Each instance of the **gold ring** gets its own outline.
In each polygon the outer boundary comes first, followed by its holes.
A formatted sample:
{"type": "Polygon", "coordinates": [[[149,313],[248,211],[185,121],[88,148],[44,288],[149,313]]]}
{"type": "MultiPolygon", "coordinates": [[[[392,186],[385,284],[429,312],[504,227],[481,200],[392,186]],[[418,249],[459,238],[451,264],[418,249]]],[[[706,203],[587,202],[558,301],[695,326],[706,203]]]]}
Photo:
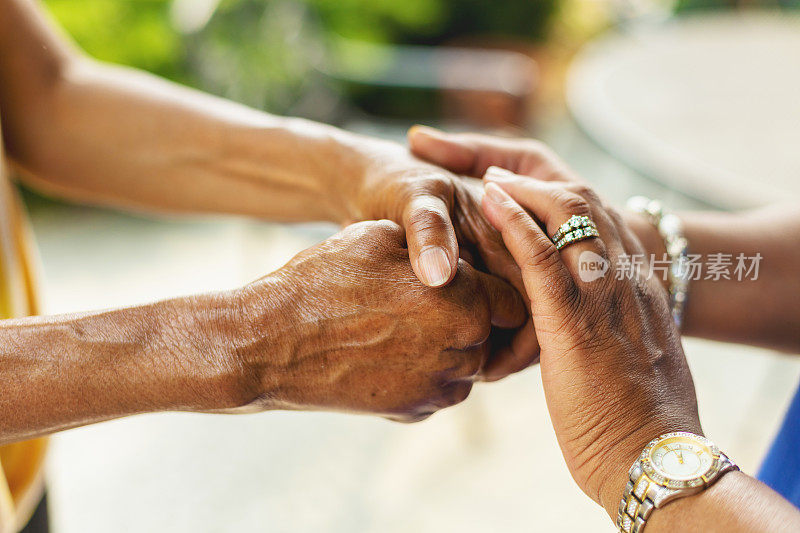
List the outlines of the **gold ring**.
{"type": "Polygon", "coordinates": [[[551,238],[557,249],[559,250],[568,245],[588,238],[599,237],[599,233],[595,224],[589,217],[585,216],[573,215],[568,221],[561,225],[551,238]]]}

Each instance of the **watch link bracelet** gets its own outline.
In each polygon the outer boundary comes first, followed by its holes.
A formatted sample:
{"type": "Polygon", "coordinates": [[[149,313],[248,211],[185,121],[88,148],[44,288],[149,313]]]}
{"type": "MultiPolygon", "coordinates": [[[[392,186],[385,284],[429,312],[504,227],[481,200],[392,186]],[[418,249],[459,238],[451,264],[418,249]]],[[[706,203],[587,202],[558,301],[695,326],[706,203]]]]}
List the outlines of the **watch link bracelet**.
{"type": "Polygon", "coordinates": [[[620,503],[616,524],[620,532],[629,533],[641,533],[644,529],[648,519],[653,511],[679,498],[699,493],[719,479],[723,474],[739,468],[711,441],[701,436],[686,432],[674,432],[659,436],[648,444],[629,471],[629,478],[620,503]]]}

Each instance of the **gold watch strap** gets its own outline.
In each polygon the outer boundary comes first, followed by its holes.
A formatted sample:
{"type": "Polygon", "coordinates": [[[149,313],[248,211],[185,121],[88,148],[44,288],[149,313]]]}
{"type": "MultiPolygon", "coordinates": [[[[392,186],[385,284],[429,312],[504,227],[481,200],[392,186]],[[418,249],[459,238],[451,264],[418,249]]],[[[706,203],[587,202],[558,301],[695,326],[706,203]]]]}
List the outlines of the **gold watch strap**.
{"type": "Polygon", "coordinates": [[[639,533],[643,530],[647,520],[655,507],[652,497],[648,497],[651,487],[656,483],[641,469],[641,463],[637,460],[629,472],[629,479],[626,485],[620,505],[616,524],[620,532],[629,533],[639,533]]]}
{"type": "MultiPolygon", "coordinates": [[[[676,496],[687,496],[698,493],[696,491],[686,492],[669,488],[651,479],[643,469],[641,460],[637,459],[629,471],[629,477],[620,502],[616,524],[619,532],[624,533],[642,533],[648,520],[654,509],[663,506],[676,496]]],[[[721,467],[711,479],[704,478],[704,485],[701,491],[716,481],[727,472],[739,469],[737,465],[724,454],[720,452],[721,467]]]]}

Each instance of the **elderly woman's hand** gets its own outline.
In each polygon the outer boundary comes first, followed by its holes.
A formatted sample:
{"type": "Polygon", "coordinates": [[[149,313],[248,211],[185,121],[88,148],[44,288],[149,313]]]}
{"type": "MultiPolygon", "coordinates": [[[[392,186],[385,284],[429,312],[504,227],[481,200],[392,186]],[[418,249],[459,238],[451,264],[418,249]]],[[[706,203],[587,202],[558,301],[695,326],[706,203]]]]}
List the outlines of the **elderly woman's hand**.
{"type": "MultiPolygon", "coordinates": [[[[351,182],[357,184],[354,189],[349,185],[343,186],[342,205],[348,206],[347,219],[354,220],[390,219],[404,227],[411,265],[418,278],[427,285],[436,287],[447,284],[454,278],[460,255],[479,270],[493,274],[507,281],[524,294],[524,289],[518,268],[505,247],[499,234],[484,217],[479,205],[483,194],[480,180],[455,175],[447,170],[419,160],[398,146],[381,144],[382,149],[375,149],[370,158],[372,162],[358,178],[351,182]]],[[[538,346],[531,322],[527,321],[523,327],[514,332],[497,332],[492,335],[493,351],[478,378],[493,382],[529,366],[538,360],[538,346]]]]}
{"type": "MultiPolygon", "coordinates": [[[[503,239],[521,269],[526,290],[531,302],[531,314],[541,348],[540,357],[543,384],[550,414],[566,463],[579,486],[614,517],[627,477],[627,471],[648,441],[663,433],[681,429],[701,434],[693,382],[669,311],[666,295],[658,280],[640,275],[618,276],[616,271],[621,256],[642,253],[641,245],[614,210],[603,205],[594,192],[565,173],[544,181],[491,167],[486,173],[483,209],[488,219],[502,233],[503,239]],[[600,237],[572,243],[558,251],[549,237],[573,215],[586,215],[596,223],[600,237]],[[581,266],[592,262],[604,276],[581,276],[581,266]]],[[[564,166],[557,161],[552,168],[564,166]]]]}
{"type": "Polygon", "coordinates": [[[492,326],[517,329],[527,316],[519,293],[499,278],[477,271],[464,261],[458,261],[456,278],[446,287],[430,288],[419,282],[412,271],[402,228],[387,220],[350,225],[335,236],[297,255],[279,271],[235,292],[240,312],[227,330],[231,341],[220,345],[234,348],[235,367],[243,369],[245,395],[236,407],[248,409],[302,409],[369,413],[405,422],[421,420],[438,410],[465,400],[490,351],[489,337],[492,326]]]}

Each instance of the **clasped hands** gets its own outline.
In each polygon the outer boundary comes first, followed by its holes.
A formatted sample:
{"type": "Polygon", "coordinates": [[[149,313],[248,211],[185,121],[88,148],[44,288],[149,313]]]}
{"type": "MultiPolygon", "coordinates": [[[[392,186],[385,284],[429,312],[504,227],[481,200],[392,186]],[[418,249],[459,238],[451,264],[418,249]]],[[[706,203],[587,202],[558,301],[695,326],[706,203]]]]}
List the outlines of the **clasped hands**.
{"type": "Polygon", "coordinates": [[[407,150],[393,147],[375,156],[358,188],[343,188],[340,204],[348,207],[341,217],[347,227],[334,236],[297,255],[281,269],[233,293],[243,327],[232,328],[231,335],[237,345],[237,363],[248,369],[248,376],[257,378],[248,384],[246,396],[233,403],[246,410],[290,409],[362,412],[404,422],[420,421],[438,410],[465,400],[476,380],[494,381],[532,365],[538,358],[538,345],[529,319],[528,302],[519,270],[497,231],[482,214],[483,183],[473,177],[458,175],[410,154],[407,150]],[[265,357],[258,347],[268,342],[274,352],[265,357]]]}
{"type": "Polygon", "coordinates": [[[642,244],[617,211],[606,205],[541,142],[449,134],[418,128],[409,134],[414,155],[376,157],[375,173],[367,173],[360,189],[347,191],[348,217],[367,221],[352,224],[333,237],[299,254],[281,269],[241,289],[220,296],[234,313],[223,313],[213,329],[225,361],[240,369],[234,395],[210,410],[241,411],[275,409],[326,410],[369,413],[404,422],[417,421],[465,399],[476,380],[496,380],[540,361],[545,395],[554,428],[568,466],[580,487],[614,516],[629,465],[653,436],[679,430],[701,433],[693,383],[670,312],[666,292],[657,277],[621,279],[611,276],[586,282],[578,276],[579,254],[590,251],[607,259],[612,270],[622,254],[643,254],[642,244]],[[558,252],[548,236],[572,215],[584,215],[596,222],[600,237],[574,243],[558,252]]]}

